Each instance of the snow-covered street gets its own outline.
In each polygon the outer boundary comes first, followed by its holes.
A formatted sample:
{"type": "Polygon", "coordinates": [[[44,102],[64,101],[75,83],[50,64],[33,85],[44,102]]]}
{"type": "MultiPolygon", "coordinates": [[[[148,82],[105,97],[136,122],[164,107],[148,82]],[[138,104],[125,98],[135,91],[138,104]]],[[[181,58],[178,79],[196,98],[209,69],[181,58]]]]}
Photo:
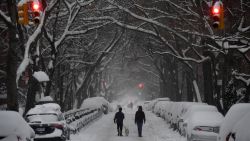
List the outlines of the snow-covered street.
{"type": "Polygon", "coordinates": [[[80,132],[76,134],[71,136],[71,141],[186,141],[186,139],[182,137],[176,132],[171,129],[169,129],[169,127],[164,120],[156,116],[152,113],[147,111],[145,111],[146,117],[146,123],[143,127],[142,138],[138,137],[136,124],[135,126],[134,121],[134,117],[135,111],[134,111],[127,109],[128,110],[124,111],[125,114],[125,118],[124,125],[128,127],[129,129],[129,136],[125,136],[121,137],[117,136],[116,124],[114,124],[113,120],[115,112],[102,116],[101,118],[95,121],[87,127],[83,128],[80,132]]]}

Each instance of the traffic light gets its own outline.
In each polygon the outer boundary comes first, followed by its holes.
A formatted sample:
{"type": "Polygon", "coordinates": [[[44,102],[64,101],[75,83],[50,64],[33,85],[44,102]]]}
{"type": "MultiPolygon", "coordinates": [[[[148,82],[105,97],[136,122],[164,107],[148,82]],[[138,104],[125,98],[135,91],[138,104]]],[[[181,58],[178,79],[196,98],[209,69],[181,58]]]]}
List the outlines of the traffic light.
{"type": "Polygon", "coordinates": [[[41,3],[37,0],[38,1],[34,1],[31,3],[32,13],[33,23],[38,24],[40,23],[40,13],[42,12],[42,8],[41,3]]]}
{"type": "Polygon", "coordinates": [[[139,89],[143,89],[144,88],[144,84],[143,83],[139,83],[138,86],[139,89]]]}
{"type": "Polygon", "coordinates": [[[30,24],[29,23],[28,8],[28,7],[27,3],[25,3],[21,5],[18,5],[18,23],[24,25],[30,24]]]}
{"type": "Polygon", "coordinates": [[[215,2],[212,8],[212,13],[213,23],[213,27],[216,29],[224,29],[224,10],[223,5],[220,1],[216,1],[218,2],[215,2]]]}

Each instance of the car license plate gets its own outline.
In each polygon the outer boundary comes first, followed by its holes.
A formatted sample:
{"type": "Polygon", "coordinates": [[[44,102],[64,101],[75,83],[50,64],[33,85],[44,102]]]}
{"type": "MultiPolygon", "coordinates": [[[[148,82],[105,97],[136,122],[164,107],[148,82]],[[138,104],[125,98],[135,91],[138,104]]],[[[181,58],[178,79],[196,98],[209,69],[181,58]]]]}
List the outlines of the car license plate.
{"type": "Polygon", "coordinates": [[[45,128],[36,128],[36,131],[40,132],[44,132],[45,130],[45,128]]]}

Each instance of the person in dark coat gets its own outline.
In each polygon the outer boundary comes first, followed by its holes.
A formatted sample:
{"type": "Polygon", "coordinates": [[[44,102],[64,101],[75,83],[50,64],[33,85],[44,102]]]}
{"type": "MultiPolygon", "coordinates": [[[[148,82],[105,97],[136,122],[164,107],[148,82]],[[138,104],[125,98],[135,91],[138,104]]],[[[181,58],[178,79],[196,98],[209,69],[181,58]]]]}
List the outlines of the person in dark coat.
{"type": "Polygon", "coordinates": [[[120,106],[119,110],[120,111],[116,113],[114,119],[114,123],[118,124],[117,125],[118,136],[123,136],[122,133],[123,126],[124,114],[122,111],[122,109],[120,106]]]}
{"type": "Polygon", "coordinates": [[[141,137],[142,137],[142,131],[143,121],[145,125],[146,120],[145,115],[142,109],[142,106],[140,106],[139,105],[138,110],[135,115],[135,124],[137,124],[138,130],[138,136],[141,137]]]}

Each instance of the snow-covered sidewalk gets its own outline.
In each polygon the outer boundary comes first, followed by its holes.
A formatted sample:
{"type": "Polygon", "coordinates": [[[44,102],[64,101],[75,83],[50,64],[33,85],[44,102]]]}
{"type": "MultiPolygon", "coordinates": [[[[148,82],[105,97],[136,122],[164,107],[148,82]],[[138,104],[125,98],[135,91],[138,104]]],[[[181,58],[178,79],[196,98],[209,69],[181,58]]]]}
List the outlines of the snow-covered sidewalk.
{"type": "Polygon", "coordinates": [[[172,131],[169,127],[165,122],[164,120],[156,116],[150,112],[145,112],[146,116],[146,123],[143,127],[142,138],[138,137],[136,124],[135,126],[134,121],[134,117],[135,111],[125,111],[125,120],[124,125],[128,127],[129,129],[129,136],[125,136],[121,137],[117,136],[117,133],[116,126],[113,121],[114,115],[116,113],[111,113],[107,115],[105,115],[101,118],[91,124],[87,127],[82,129],[79,133],[75,135],[71,135],[71,141],[187,141],[176,132],[172,131]]]}

